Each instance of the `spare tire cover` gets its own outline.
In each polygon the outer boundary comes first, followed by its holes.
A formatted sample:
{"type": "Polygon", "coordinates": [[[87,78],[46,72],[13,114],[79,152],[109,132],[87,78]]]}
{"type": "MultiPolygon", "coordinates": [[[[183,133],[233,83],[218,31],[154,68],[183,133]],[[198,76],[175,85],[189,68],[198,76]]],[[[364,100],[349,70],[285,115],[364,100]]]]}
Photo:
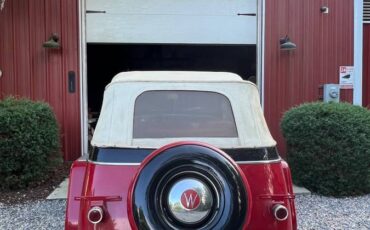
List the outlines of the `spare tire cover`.
{"type": "Polygon", "coordinates": [[[180,142],[165,146],[151,153],[142,163],[131,185],[128,201],[128,211],[132,227],[140,229],[242,229],[247,220],[248,198],[248,183],[243,173],[233,160],[226,154],[220,150],[207,144],[192,142],[180,142]]]}

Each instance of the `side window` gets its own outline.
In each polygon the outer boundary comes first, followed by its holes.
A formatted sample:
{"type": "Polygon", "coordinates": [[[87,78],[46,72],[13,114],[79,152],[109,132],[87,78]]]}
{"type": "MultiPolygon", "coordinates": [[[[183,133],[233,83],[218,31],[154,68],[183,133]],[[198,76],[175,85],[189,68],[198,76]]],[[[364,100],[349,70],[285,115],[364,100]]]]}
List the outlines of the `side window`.
{"type": "Polygon", "coordinates": [[[138,96],[135,103],[133,129],[133,138],[160,138],[193,137],[237,137],[237,130],[230,102],[227,97],[219,93],[202,91],[177,91],[167,90],[165,91],[147,91],[138,96]]]}

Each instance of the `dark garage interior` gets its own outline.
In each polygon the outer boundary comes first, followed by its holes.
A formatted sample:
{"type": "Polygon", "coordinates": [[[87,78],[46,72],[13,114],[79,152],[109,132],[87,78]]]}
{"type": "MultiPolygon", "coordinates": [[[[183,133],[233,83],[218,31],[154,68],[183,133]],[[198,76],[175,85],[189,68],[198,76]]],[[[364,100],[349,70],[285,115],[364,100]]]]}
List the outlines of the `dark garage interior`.
{"type": "Polygon", "coordinates": [[[124,71],[140,71],[173,70],[182,71],[223,71],[237,73],[245,79],[255,82],[256,68],[256,45],[171,45],[167,44],[163,45],[153,44],[154,45],[142,44],[87,44],[87,51],[88,101],[89,111],[95,112],[99,112],[103,97],[104,88],[117,73],[124,71]]]}

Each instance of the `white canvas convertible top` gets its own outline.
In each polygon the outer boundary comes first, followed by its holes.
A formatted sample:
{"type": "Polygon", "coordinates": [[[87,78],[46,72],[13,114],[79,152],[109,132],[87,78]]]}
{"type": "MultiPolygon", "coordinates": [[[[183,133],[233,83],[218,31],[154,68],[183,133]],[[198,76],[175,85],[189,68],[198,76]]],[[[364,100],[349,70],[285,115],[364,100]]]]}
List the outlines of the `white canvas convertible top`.
{"type": "Polygon", "coordinates": [[[253,83],[243,80],[237,75],[232,73],[216,72],[193,72],[171,71],[152,71],[138,72],[124,72],[117,74],[106,88],[101,112],[91,144],[98,147],[146,148],[158,148],[164,145],[177,141],[197,141],[209,143],[219,148],[248,148],[269,147],[277,145],[270,133],[264,118],[260,103],[257,87],[253,83]],[[147,91],[156,91],[159,90],[203,91],[220,93],[229,99],[237,128],[238,137],[206,137],[156,138],[133,138],[133,126],[135,102],[138,96],[147,91]]]}
{"type": "Polygon", "coordinates": [[[112,83],[119,82],[243,82],[243,79],[239,76],[237,74],[225,72],[203,72],[181,71],[149,71],[145,72],[141,71],[135,71],[131,72],[123,72],[118,74],[112,79],[112,83]]]}

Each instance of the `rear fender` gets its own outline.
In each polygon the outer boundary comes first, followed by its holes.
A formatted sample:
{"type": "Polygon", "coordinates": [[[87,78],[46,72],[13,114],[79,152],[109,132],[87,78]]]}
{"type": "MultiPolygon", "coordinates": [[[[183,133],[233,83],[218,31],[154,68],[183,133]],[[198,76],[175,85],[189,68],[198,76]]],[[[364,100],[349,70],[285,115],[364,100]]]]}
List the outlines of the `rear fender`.
{"type": "MultiPolygon", "coordinates": [[[[283,160],[281,164],[282,164],[282,166],[286,183],[288,192],[291,194],[294,194],[293,188],[293,184],[292,180],[291,173],[289,166],[287,162],[283,160]]],[[[293,229],[297,229],[297,223],[296,216],[295,203],[294,199],[291,199],[289,203],[290,208],[291,212],[291,217],[292,221],[293,229]]]]}
{"type": "Polygon", "coordinates": [[[294,204],[294,195],[291,182],[291,175],[287,162],[280,160],[275,162],[255,164],[240,164],[240,166],[248,180],[253,198],[254,203],[252,207],[250,224],[248,227],[251,229],[264,229],[287,230],[297,230],[295,207],[294,204]],[[289,215],[287,220],[281,221],[276,220],[273,213],[273,207],[278,204],[284,205],[288,209],[289,215]]]}
{"type": "Polygon", "coordinates": [[[83,189],[84,179],[85,173],[87,166],[87,161],[80,159],[75,161],[72,165],[70,172],[69,180],[68,193],[68,197],[66,210],[65,225],[65,229],[68,230],[78,229],[79,224],[80,208],[80,200],[75,199],[75,197],[80,197],[82,193],[83,189]]]}

